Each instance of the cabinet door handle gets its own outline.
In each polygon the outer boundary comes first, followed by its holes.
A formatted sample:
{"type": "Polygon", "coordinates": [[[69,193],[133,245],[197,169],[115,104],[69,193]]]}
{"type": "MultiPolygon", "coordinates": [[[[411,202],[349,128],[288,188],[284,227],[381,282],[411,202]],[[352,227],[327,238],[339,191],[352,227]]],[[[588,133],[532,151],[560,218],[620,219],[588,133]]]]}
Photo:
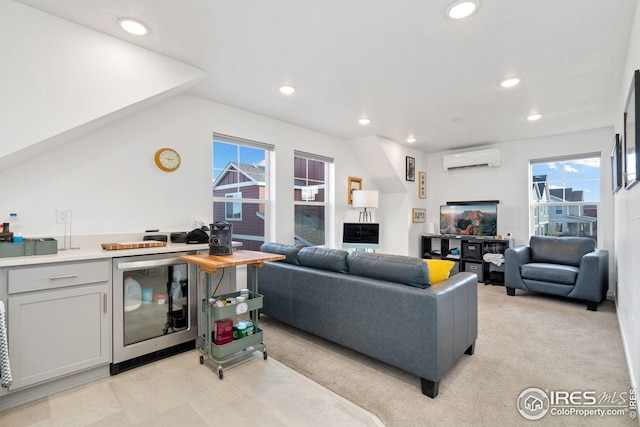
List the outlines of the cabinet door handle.
{"type": "Polygon", "coordinates": [[[62,279],[73,278],[78,277],[78,274],[69,274],[67,275],[51,276],[50,275],[49,280],[57,280],[62,279]]]}
{"type": "Polygon", "coordinates": [[[106,315],[107,311],[108,313],[107,308],[107,302],[108,302],[107,298],[107,294],[105,292],[103,295],[103,311],[106,315]]]}

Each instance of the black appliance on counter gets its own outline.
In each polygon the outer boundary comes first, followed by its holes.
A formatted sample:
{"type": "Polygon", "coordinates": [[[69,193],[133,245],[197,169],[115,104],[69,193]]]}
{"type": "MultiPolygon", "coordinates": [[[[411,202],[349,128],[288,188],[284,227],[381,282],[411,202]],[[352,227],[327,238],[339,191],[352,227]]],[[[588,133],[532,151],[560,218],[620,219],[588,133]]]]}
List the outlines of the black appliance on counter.
{"type": "Polygon", "coordinates": [[[209,251],[209,255],[228,255],[233,253],[232,244],[232,236],[233,224],[223,221],[219,221],[212,224],[210,224],[211,228],[209,243],[210,248],[209,251]]]}

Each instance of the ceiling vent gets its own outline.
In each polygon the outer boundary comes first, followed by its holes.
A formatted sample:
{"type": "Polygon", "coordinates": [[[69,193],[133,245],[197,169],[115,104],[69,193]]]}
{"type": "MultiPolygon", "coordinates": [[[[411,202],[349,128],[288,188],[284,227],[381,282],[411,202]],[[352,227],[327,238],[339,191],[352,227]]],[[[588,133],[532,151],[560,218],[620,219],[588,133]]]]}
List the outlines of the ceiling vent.
{"type": "Polygon", "coordinates": [[[443,164],[445,172],[446,171],[461,169],[483,167],[497,167],[501,165],[501,157],[499,148],[489,148],[457,153],[444,154],[443,158],[443,164]]]}

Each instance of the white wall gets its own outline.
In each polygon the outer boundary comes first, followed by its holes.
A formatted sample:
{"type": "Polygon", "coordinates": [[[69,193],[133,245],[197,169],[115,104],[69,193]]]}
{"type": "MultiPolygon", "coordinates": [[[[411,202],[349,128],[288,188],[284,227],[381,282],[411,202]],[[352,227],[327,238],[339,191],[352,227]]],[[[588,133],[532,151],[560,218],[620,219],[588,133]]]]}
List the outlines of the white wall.
{"type": "Polygon", "coordinates": [[[78,135],[83,126],[93,128],[106,122],[112,116],[120,117],[124,113],[191,85],[204,75],[203,71],[148,50],[9,0],[0,0],[0,56],[4,65],[0,68],[0,114],[2,121],[0,128],[0,167],[53,145],[52,139],[68,133],[78,135]]]}
{"type": "MultiPolygon", "coordinates": [[[[529,236],[529,162],[533,160],[587,153],[601,153],[601,200],[598,212],[598,246],[611,252],[610,264],[613,265],[613,203],[610,187],[609,155],[614,136],[613,128],[594,130],[527,140],[492,145],[500,148],[502,161],[499,168],[481,168],[444,171],[442,161],[443,152],[428,156],[428,186],[427,221],[439,223],[439,206],[452,201],[498,200],[498,234],[512,234],[516,245],[528,244],[529,236]]],[[[614,284],[612,272],[610,283],[614,284]]],[[[610,290],[615,289],[610,284],[610,290]]]]}
{"type": "MultiPolygon", "coordinates": [[[[640,240],[640,183],[627,190],[622,189],[615,194],[615,242],[616,250],[615,265],[617,267],[618,291],[617,297],[618,315],[633,388],[640,388],[640,284],[638,280],[638,271],[634,266],[636,260],[640,259],[640,248],[638,244],[640,240]]],[[[634,70],[640,69],[640,7],[637,7],[623,79],[621,83],[615,129],[622,135],[624,127],[623,118],[624,109],[634,70]]]]}
{"type": "Polygon", "coordinates": [[[188,95],[180,95],[80,137],[42,154],[0,170],[0,212],[5,216],[16,209],[24,219],[26,236],[61,236],[65,227],[55,223],[55,208],[72,209],[73,233],[77,235],[140,232],[152,228],[167,230],[191,230],[194,219],[211,220],[211,143],[213,131],[276,145],[276,186],[278,215],[274,240],[293,243],[293,152],[297,149],[335,158],[336,192],[335,209],[339,212],[348,210],[347,197],[347,175],[368,176],[357,164],[346,165],[344,160],[353,158],[348,142],[188,95]],[[181,153],[183,164],[175,173],[165,173],[156,168],[153,158],[155,151],[164,146],[173,147],[181,153]]]}
{"type": "Polygon", "coordinates": [[[379,208],[375,210],[374,221],[380,222],[380,252],[414,256],[420,256],[420,235],[426,231],[426,223],[413,223],[411,214],[413,208],[426,208],[426,199],[419,199],[418,194],[417,171],[426,171],[426,164],[427,155],[406,145],[402,145],[378,136],[372,136],[350,141],[355,151],[355,161],[363,167],[370,176],[370,180],[363,182],[363,189],[372,189],[380,191],[379,208]],[[406,156],[415,158],[416,181],[406,181],[406,156]]]}

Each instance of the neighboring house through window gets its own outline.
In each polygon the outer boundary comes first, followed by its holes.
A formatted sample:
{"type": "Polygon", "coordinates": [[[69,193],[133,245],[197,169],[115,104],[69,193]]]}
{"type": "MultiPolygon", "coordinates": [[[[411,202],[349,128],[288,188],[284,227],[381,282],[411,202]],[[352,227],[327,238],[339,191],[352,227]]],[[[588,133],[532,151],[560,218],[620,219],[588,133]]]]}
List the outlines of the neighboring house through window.
{"type": "Polygon", "coordinates": [[[531,201],[532,235],[567,236],[589,237],[597,241],[597,230],[598,208],[600,200],[600,154],[590,154],[582,156],[531,162],[530,174],[531,192],[531,201]]]}
{"type": "Polygon", "coordinates": [[[294,184],[295,238],[296,244],[315,245],[324,245],[327,241],[327,228],[328,184],[329,170],[333,159],[296,151],[294,157],[294,184]]]}
{"type": "Polygon", "coordinates": [[[243,245],[242,249],[257,250],[265,240],[265,223],[268,213],[265,209],[268,204],[268,171],[270,154],[273,150],[273,146],[257,142],[224,135],[213,134],[213,222],[225,221],[233,225],[233,241],[240,241],[243,245]]]}

